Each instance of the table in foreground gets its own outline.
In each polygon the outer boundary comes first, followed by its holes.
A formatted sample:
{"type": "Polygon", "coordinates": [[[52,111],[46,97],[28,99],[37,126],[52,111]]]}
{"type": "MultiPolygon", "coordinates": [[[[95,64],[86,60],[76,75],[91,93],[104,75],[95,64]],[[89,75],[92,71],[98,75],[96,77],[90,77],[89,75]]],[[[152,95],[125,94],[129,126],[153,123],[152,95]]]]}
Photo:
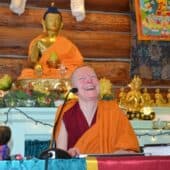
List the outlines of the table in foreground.
{"type": "MultiPolygon", "coordinates": [[[[111,170],[116,169],[121,170],[125,170],[123,169],[130,170],[165,170],[169,169],[170,165],[170,156],[131,156],[103,157],[101,156],[96,158],[92,157],[86,158],[87,159],[82,158],[72,159],[62,159],[48,160],[48,170],[56,170],[54,169],[61,170],[111,170]]],[[[14,160],[12,161],[0,161],[0,169],[3,170],[41,170],[45,169],[45,160],[33,159],[29,160],[25,160],[19,161],[14,160]]]]}

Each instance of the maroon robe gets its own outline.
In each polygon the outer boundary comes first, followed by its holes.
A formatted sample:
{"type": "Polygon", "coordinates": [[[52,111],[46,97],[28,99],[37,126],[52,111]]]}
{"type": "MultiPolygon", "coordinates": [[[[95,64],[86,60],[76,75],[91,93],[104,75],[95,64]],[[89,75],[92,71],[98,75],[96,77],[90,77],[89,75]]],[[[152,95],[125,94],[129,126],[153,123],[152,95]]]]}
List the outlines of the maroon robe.
{"type": "Polygon", "coordinates": [[[71,148],[75,145],[77,141],[82,135],[86,131],[90,128],[92,127],[92,126],[96,121],[96,113],[94,116],[91,125],[89,126],[85,117],[81,110],[79,105],[78,102],[73,106],[73,107],[64,113],[63,119],[68,135],[68,147],[67,149],[71,148]]]}

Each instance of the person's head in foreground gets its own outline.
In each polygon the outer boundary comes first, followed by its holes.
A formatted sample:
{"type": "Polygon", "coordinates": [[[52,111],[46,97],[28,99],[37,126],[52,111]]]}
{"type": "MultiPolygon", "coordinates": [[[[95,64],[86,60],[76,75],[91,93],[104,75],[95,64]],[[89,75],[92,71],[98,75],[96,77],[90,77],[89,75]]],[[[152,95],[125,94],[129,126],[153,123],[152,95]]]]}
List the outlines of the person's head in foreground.
{"type": "Polygon", "coordinates": [[[94,69],[86,65],[78,67],[74,72],[73,72],[71,80],[72,80],[72,85],[73,87],[78,89],[77,95],[78,95],[80,101],[97,101],[99,96],[99,81],[95,72],[94,69]]]}

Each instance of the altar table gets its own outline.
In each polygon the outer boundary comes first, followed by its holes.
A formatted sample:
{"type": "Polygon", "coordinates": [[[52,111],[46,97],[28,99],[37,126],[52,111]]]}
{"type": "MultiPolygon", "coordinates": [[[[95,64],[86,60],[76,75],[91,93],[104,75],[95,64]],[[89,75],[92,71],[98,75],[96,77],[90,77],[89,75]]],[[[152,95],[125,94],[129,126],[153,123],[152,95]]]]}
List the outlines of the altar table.
{"type": "MultiPolygon", "coordinates": [[[[93,158],[95,157],[88,158],[66,159],[68,160],[60,159],[50,160],[46,163],[48,163],[48,170],[78,170],[130,170],[168,170],[170,167],[170,156],[123,156],[119,156],[115,157],[101,157],[93,158]]],[[[33,159],[29,160],[15,161],[17,160],[11,161],[0,161],[0,169],[3,170],[45,170],[45,160],[33,159]]]]}

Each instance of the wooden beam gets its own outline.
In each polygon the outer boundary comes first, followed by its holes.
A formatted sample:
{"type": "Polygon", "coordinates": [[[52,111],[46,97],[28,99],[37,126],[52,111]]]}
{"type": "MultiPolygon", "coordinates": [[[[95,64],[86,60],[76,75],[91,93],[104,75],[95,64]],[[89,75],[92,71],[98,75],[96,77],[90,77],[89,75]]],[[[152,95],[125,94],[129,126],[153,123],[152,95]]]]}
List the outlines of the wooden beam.
{"type": "MultiPolygon", "coordinates": [[[[86,64],[91,65],[96,71],[99,78],[103,78],[103,77],[107,78],[111,80],[113,84],[118,85],[116,84],[126,85],[129,81],[129,73],[128,75],[129,69],[129,63],[125,62],[86,62],[86,64]]],[[[1,76],[6,73],[9,74],[15,79],[17,78],[23,68],[26,67],[26,59],[7,58],[0,58],[0,63],[4,63],[2,64],[0,64],[0,76],[1,76]]]]}
{"type": "Polygon", "coordinates": [[[1,77],[5,74],[10,74],[8,75],[12,76],[13,80],[16,80],[19,75],[21,71],[25,66],[26,63],[25,60],[21,59],[15,59],[7,58],[9,59],[4,58],[0,58],[0,77],[1,77]]]}
{"type": "MultiPolygon", "coordinates": [[[[77,45],[84,57],[106,58],[129,58],[130,54],[130,35],[125,33],[126,34],[111,32],[105,32],[97,31],[99,32],[89,31],[70,31],[64,30],[61,35],[63,35],[67,37],[77,45]]],[[[21,55],[27,55],[27,52],[28,46],[31,40],[42,32],[42,30],[38,28],[19,28],[15,27],[11,28],[4,27],[0,27],[0,42],[1,40],[0,49],[0,54],[9,54],[16,49],[16,54],[18,49],[21,49],[22,52],[25,52],[21,55]]]]}
{"type": "MultiPolygon", "coordinates": [[[[116,12],[120,11],[123,12],[128,12],[129,10],[129,0],[95,0],[85,0],[85,8],[86,10],[97,11],[116,12]]],[[[70,9],[70,0],[27,0],[26,7],[31,7],[46,8],[50,5],[52,1],[55,2],[55,3],[58,8],[65,9],[70,9]]],[[[1,4],[9,5],[10,4],[10,0],[1,0],[1,4]]]]}
{"type": "Polygon", "coordinates": [[[99,78],[105,78],[110,79],[114,86],[115,85],[126,85],[130,80],[129,74],[130,64],[126,62],[87,62],[87,64],[88,64],[94,68],[99,78]]]}
{"type": "MultiPolygon", "coordinates": [[[[110,14],[93,12],[95,13],[87,12],[86,19],[82,22],[77,22],[72,16],[70,11],[62,11],[63,21],[65,30],[70,30],[89,31],[87,30],[94,31],[98,31],[98,30],[102,31],[123,32],[130,32],[130,16],[122,14],[116,13],[110,14]]],[[[32,8],[27,9],[23,15],[19,16],[13,13],[6,7],[0,7],[0,12],[1,10],[0,17],[0,26],[15,27],[34,27],[41,28],[41,22],[45,10],[43,9],[30,9],[32,8]]]]}

